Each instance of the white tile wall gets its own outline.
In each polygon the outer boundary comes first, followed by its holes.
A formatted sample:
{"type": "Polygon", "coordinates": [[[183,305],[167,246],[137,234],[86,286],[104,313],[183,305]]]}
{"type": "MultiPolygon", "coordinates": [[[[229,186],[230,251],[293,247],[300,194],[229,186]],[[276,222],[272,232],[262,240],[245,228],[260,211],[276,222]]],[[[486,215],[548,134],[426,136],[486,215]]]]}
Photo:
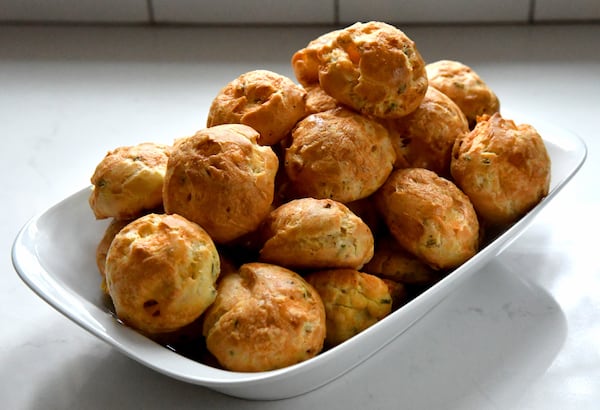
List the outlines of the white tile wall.
{"type": "Polygon", "coordinates": [[[154,12],[154,18],[156,22],[211,23],[315,23],[331,24],[335,22],[334,0],[322,0],[309,3],[297,0],[220,0],[216,1],[206,0],[152,0],[154,12]]]}
{"type": "Polygon", "coordinates": [[[70,22],[93,23],[148,23],[233,24],[238,23],[261,24],[329,24],[333,23],[348,24],[356,21],[379,20],[395,23],[467,23],[571,21],[600,21],[600,0],[310,0],[95,0],[0,0],[0,24],[10,22],[70,22]]]}
{"type": "Polygon", "coordinates": [[[22,21],[45,22],[84,22],[89,23],[93,22],[110,23],[140,23],[147,22],[149,18],[147,0],[17,0],[0,0],[0,22],[17,22],[22,21]]]}
{"type": "Polygon", "coordinates": [[[379,20],[390,22],[409,23],[486,22],[527,22],[529,17],[530,0],[441,0],[339,0],[339,18],[341,23],[347,23],[356,21],[379,20]]]}
{"type": "Polygon", "coordinates": [[[569,20],[600,20],[600,0],[535,0],[534,14],[536,21],[569,20]]]}

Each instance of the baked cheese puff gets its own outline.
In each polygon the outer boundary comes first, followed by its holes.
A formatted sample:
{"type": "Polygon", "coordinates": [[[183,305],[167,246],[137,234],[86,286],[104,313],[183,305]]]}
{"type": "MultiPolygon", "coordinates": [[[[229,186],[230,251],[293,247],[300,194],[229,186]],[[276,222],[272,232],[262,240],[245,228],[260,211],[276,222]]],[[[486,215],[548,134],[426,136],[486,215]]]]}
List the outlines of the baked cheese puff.
{"type": "Polygon", "coordinates": [[[307,93],[305,110],[307,115],[330,110],[334,109],[340,106],[340,103],[328,94],[317,84],[305,87],[307,93]]]}
{"type": "Polygon", "coordinates": [[[105,269],[106,257],[111,244],[114,238],[119,231],[129,223],[133,220],[121,220],[113,218],[109,224],[106,228],[102,237],[96,248],[96,263],[99,271],[102,276],[106,275],[105,274],[105,269]]]}
{"type": "Polygon", "coordinates": [[[219,245],[232,241],[256,229],[269,212],[274,195],[274,185],[279,161],[271,147],[258,145],[259,133],[250,127],[240,124],[225,124],[200,130],[195,135],[177,140],[174,145],[167,167],[163,192],[163,200],[166,212],[179,214],[202,226],[219,245]]]}
{"type": "Polygon", "coordinates": [[[308,196],[318,198],[327,198],[346,203],[369,196],[379,188],[391,173],[396,156],[388,131],[375,120],[345,108],[338,108],[333,110],[312,114],[301,120],[292,131],[291,144],[285,151],[285,170],[297,196],[308,196]]]}
{"type": "Polygon", "coordinates": [[[105,271],[106,259],[110,246],[114,238],[119,231],[128,224],[132,220],[121,220],[113,218],[107,227],[101,239],[96,248],[95,257],[96,255],[96,264],[102,278],[101,287],[104,294],[108,295],[108,289],[106,283],[105,271]]]}
{"type": "Polygon", "coordinates": [[[306,91],[287,77],[267,70],[255,70],[243,74],[226,85],[213,100],[208,112],[207,127],[224,124],[233,123],[245,124],[252,127],[260,133],[258,141],[260,145],[271,145],[275,144],[288,134],[297,121],[305,115],[305,105],[306,91]]]}
{"type": "Polygon", "coordinates": [[[322,350],[326,333],[325,312],[324,306],[316,290],[297,273],[280,266],[254,262],[241,265],[238,271],[224,275],[219,282],[217,299],[204,316],[203,330],[207,348],[225,369],[241,372],[254,372],[278,369],[312,358],[322,350]]]}
{"type": "Polygon", "coordinates": [[[441,91],[454,101],[464,113],[471,128],[475,125],[478,116],[485,114],[492,114],[500,111],[500,103],[498,97],[494,92],[481,78],[472,68],[460,62],[451,60],[440,60],[426,65],[426,69],[429,81],[429,85],[441,91]]]}
{"type": "Polygon", "coordinates": [[[260,251],[260,260],[292,268],[311,269],[342,267],[359,269],[373,256],[374,239],[371,230],[362,220],[341,203],[329,199],[299,198],[286,203],[273,210],[266,219],[260,229],[263,240],[263,245],[260,251]]]}
{"type": "Polygon", "coordinates": [[[406,285],[404,283],[395,281],[390,279],[382,278],[382,280],[386,285],[390,294],[392,301],[392,306],[391,310],[394,311],[396,310],[408,302],[411,296],[410,295],[406,285]]]}
{"type": "Polygon", "coordinates": [[[457,184],[470,198],[482,221],[492,226],[501,226],[514,222],[532,208],[548,194],[551,174],[551,161],[543,141],[535,128],[527,124],[516,125],[512,120],[504,118],[497,112],[495,115],[481,117],[475,128],[457,140],[454,147],[451,168],[452,175],[457,184]]]}
{"type": "Polygon", "coordinates": [[[425,96],[418,108],[410,114],[402,118],[387,121],[386,125],[394,143],[397,152],[397,160],[395,166],[399,168],[408,167],[429,169],[444,177],[449,177],[452,148],[457,137],[461,134],[470,130],[465,116],[459,107],[447,96],[433,87],[429,87],[425,96]]]}
{"type": "Polygon", "coordinates": [[[401,247],[393,236],[388,235],[378,237],[376,242],[372,259],[364,266],[362,270],[373,275],[398,282],[411,285],[418,284],[432,284],[436,282],[440,279],[440,274],[424,262],[401,247]]]}
{"type": "Polygon", "coordinates": [[[176,214],[148,214],[133,221],[120,230],[114,238],[108,251],[105,267],[107,288],[114,305],[118,318],[128,325],[146,334],[151,335],[173,332],[195,321],[214,300],[216,296],[215,283],[220,272],[220,262],[216,247],[207,233],[198,225],[176,214]]]}
{"type": "Polygon", "coordinates": [[[392,298],[387,284],[381,278],[352,269],[333,269],[314,272],[306,276],[306,280],[315,288],[324,303],[326,320],[326,333],[325,344],[329,347],[336,346],[361,332],[374,324],[389,314],[392,309],[392,298]]]}
{"type": "Polygon", "coordinates": [[[334,43],[341,30],[335,30],[323,34],[309,42],[307,46],[295,52],[292,57],[291,64],[295,75],[299,83],[305,87],[319,85],[319,69],[321,62],[321,54],[334,48],[334,43]]]}
{"type": "Polygon", "coordinates": [[[476,213],[468,197],[453,183],[429,170],[418,168],[408,168],[395,170],[376,195],[376,202],[389,230],[401,246],[436,270],[456,267],[466,261],[477,252],[479,244],[479,225],[476,213]]]}
{"type": "MultiPolygon", "coordinates": [[[[366,23],[357,23],[336,32],[325,41],[308,47],[317,48],[316,55],[318,62],[318,77],[320,86],[330,95],[340,102],[364,114],[382,118],[398,118],[408,114],[417,108],[425,94],[428,84],[424,61],[414,43],[405,33],[393,26],[385,23],[373,21],[366,23]]],[[[299,49],[300,54],[307,53],[299,49]]]]}
{"type": "Polygon", "coordinates": [[[147,142],[132,146],[119,147],[107,153],[97,166],[91,178],[92,190],[89,199],[89,204],[97,219],[113,218],[120,219],[132,219],[162,206],[162,189],[169,153],[169,147],[165,145],[147,142]]]}

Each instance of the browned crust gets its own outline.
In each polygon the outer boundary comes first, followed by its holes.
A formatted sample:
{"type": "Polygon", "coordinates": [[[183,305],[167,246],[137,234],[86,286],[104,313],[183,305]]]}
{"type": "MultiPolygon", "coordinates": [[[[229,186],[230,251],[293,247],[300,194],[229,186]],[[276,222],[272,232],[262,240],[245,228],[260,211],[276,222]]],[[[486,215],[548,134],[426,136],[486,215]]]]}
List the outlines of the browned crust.
{"type": "Polygon", "coordinates": [[[298,50],[292,58],[292,65],[299,81],[305,85],[314,83],[316,72],[320,86],[330,95],[340,102],[366,114],[381,118],[399,118],[415,110],[425,94],[428,84],[424,61],[414,43],[405,33],[393,26],[382,22],[371,21],[366,23],[356,23],[343,29],[331,32],[313,41],[304,49],[298,50]]]}
{"type": "Polygon", "coordinates": [[[272,211],[261,228],[264,244],[260,252],[260,260],[294,268],[331,268],[335,267],[360,268],[372,257],[374,242],[372,233],[366,224],[341,203],[327,199],[301,198],[289,202],[272,211]]]}
{"type": "Polygon", "coordinates": [[[310,115],[299,122],[292,132],[292,142],[285,152],[285,171],[297,195],[318,198],[330,198],[344,203],[354,201],[369,196],[381,186],[392,171],[396,156],[391,140],[386,129],[379,122],[345,108],[335,109],[310,115]]]}
{"type": "Polygon", "coordinates": [[[435,269],[443,269],[455,267],[463,263],[477,252],[479,244],[479,225],[476,213],[468,197],[451,182],[426,169],[413,168],[395,170],[376,196],[378,206],[392,235],[396,238],[400,245],[435,269]]]}
{"type": "Polygon", "coordinates": [[[177,213],[201,225],[217,243],[226,243],[238,238],[256,229],[269,212],[274,195],[275,176],[278,168],[278,159],[271,148],[257,144],[258,133],[249,126],[238,124],[226,124],[198,131],[195,135],[176,141],[167,168],[163,193],[165,210],[168,213],[177,213]]]}
{"type": "Polygon", "coordinates": [[[310,85],[305,87],[306,91],[307,91],[306,106],[305,110],[307,115],[325,111],[332,110],[340,106],[340,103],[327,93],[318,85],[310,85]]]}
{"type": "Polygon", "coordinates": [[[378,237],[375,246],[373,258],[364,266],[362,270],[371,274],[398,282],[408,284],[432,284],[439,280],[440,274],[418,258],[399,245],[394,237],[388,235],[378,237]]]}
{"type": "Polygon", "coordinates": [[[325,307],[327,327],[326,346],[334,346],[340,344],[374,324],[390,313],[392,308],[392,299],[388,285],[380,278],[366,273],[351,269],[334,269],[314,272],[307,276],[307,281],[312,284],[322,298],[325,307]]]}
{"type": "Polygon", "coordinates": [[[101,239],[96,248],[96,263],[100,273],[104,278],[105,272],[106,257],[111,244],[114,238],[120,230],[128,224],[131,220],[119,220],[113,218],[107,227],[101,239]]]}
{"type": "Polygon", "coordinates": [[[219,256],[210,236],[199,226],[178,215],[148,214],[132,222],[120,230],[113,240],[106,259],[106,283],[118,317],[125,323],[145,333],[152,334],[171,332],[191,323],[198,318],[213,301],[216,295],[214,284],[220,272],[219,256]]]}
{"type": "Polygon", "coordinates": [[[497,113],[491,116],[482,116],[474,129],[457,140],[454,147],[451,168],[452,174],[457,184],[468,195],[481,218],[489,225],[504,225],[516,221],[548,194],[551,174],[551,161],[542,139],[533,126],[526,124],[516,125],[512,120],[506,119],[497,113]]]}
{"type": "Polygon", "coordinates": [[[217,299],[205,315],[203,332],[206,338],[207,347],[223,367],[230,370],[251,372],[271,370],[291,365],[311,358],[322,350],[326,331],[324,306],[316,290],[299,275],[294,272],[279,266],[260,263],[249,263],[241,266],[238,272],[230,273],[224,276],[219,283],[217,299]]]}
{"type": "Polygon", "coordinates": [[[267,70],[254,70],[241,75],[222,88],[211,104],[208,115],[207,122],[208,127],[222,124],[235,123],[248,125],[258,131],[260,135],[258,142],[262,145],[274,145],[288,134],[297,121],[305,115],[305,107],[306,91],[287,77],[267,70]]]}
{"type": "Polygon", "coordinates": [[[440,60],[426,65],[426,69],[429,81],[429,85],[441,91],[454,101],[464,113],[468,121],[471,128],[475,125],[478,116],[486,114],[492,115],[500,110],[500,103],[498,97],[493,91],[472,68],[461,62],[450,60],[440,60]]]}
{"type": "Polygon", "coordinates": [[[386,124],[396,150],[397,160],[395,164],[397,168],[408,167],[429,169],[444,177],[450,177],[450,166],[452,150],[456,138],[469,130],[467,119],[458,106],[446,95],[431,86],[427,91],[424,99],[416,110],[407,116],[399,119],[388,120],[386,124]]]}
{"type": "Polygon", "coordinates": [[[162,189],[169,153],[169,146],[147,142],[131,146],[125,146],[109,151],[96,168],[91,178],[93,188],[89,198],[89,204],[97,219],[113,218],[126,220],[135,218],[153,209],[161,207],[162,203],[162,189]]]}

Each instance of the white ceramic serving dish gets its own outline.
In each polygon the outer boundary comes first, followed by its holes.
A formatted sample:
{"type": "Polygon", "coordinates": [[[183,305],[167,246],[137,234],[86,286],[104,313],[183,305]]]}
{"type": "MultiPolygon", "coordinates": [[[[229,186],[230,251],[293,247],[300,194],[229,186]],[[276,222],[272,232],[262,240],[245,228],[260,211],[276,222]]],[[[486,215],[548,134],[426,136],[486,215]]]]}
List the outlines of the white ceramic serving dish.
{"type": "Polygon", "coordinates": [[[12,251],[13,264],[20,277],[35,293],[61,313],[91,333],[133,359],[157,371],[177,379],[203,386],[234,396],[250,399],[276,399],[292,397],[315,389],[342,375],[368,358],[400,335],[465,280],[502,251],[523,232],[536,216],[557,194],[582,166],[587,152],[584,143],[576,136],[564,130],[545,124],[534,124],[546,142],[552,162],[551,190],[548,196],[522,219],[484,248],[474,257],[416,298],[378,323],[348,341],[309,360],[280,370],[256,373],[245,373],[226,371],[194,361],[150,340],[118,322],[107,306],[100,290],[100,278],[95,261],[95,249],[108,222],[95,220],[87,202],[91,188],[83,189],[30,220],[22,229],[15,240],[12,251]]]}

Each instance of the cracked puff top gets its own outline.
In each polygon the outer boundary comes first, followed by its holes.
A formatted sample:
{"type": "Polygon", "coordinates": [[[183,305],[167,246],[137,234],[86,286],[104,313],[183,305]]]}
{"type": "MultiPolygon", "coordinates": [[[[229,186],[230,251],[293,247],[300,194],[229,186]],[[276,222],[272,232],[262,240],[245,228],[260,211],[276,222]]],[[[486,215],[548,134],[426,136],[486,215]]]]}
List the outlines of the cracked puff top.
{"type": "Polygon", "coordinates": [[[306,91],[287,77],[267,70],[254,70],[241,75],[222,88],[211,104],[208,115],[207,122],[208,127],[222,124],[233,123],[245,124],[257,130],[260,134],[258,141],[260,145],[271,145],[275,144],[285,137],[296,123],[305,115],[305,109],[306,91]]]}
{"type": "Polygon", "coordinates": [[[276,155],[270,146],[262,146],[257,143],[259,133],[249,126],[239,124],[224,124],[200,130],[192,136],[179,139],[175,142],[167,166],[163,191],[164,208],[167,213],[177,213],[202,226],[210,235],[216,243],[223,244],[234,240],[255,230],[270,211],[275,189],[275,178],[279,163],[276,155]]]}
{"type": "Polygon", "coordinates": [[[317,78],[320,85],[326,92],[340,102],[362,113],[381,118],[398,118],[408,114],[417,108],[425,94],[428,84],[424,61],[414,43],[405,33],[393,26],[385,23],[373,21],[366,23],[356,23],[344,29],[330,32],[309,43],[307,47],[296,52],[292,58],[292,66],[299,81],[305,85],[317,78]]]}

